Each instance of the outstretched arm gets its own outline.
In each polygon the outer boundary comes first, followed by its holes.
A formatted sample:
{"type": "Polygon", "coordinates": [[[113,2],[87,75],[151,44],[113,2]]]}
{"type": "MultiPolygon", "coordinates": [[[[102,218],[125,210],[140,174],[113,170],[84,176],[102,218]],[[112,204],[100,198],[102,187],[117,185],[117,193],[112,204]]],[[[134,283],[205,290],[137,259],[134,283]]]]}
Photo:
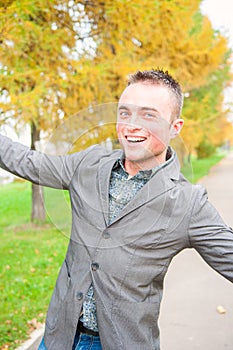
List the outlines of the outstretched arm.
{"type": "Polygon", "coordinates": [[[34,183],[50,187],[61,189],[67,189],[69,185],[75,170],[78,166],[85,152],[76,153],[71,155],[63,156],[50,156],[37,151],[33,151],[29,148],[17,142],[13,142],[7,137],[0,135],[0,167],[20,177],[28,180],[34,183]]]}
{"type": "Polygon", "coordinates": [[[208,200],[206,191],[204,189],[200,189],[196,198],[190,222],[189,234],[191,246],[196,249],[205,261],[213,268],[223,276],[232,282],[233,282],[233,229],[227,226],[224,222],[217,211],[208,200]]]}

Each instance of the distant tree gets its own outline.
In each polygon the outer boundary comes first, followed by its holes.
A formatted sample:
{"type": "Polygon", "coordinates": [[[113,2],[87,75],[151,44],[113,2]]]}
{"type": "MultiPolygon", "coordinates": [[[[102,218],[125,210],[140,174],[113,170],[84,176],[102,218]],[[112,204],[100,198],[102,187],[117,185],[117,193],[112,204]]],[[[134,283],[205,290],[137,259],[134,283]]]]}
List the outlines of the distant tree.
{"type": "Polygon", "coordinates": [[[206,155],[206,147],[213,152],[227,140],[231,141],[233,132],[233,126],[228,120],[229,113],[231,112],[229,107],[224,106],[224,92],[231,82],[232,76],[230,71],[231,67],[229,58],[230,52],[228,50],[219,68],[207,77],[205,85],[194,89],[190,90],[185,99],[184,107],[183,111],[186,123],[186,128],[182,134],[183,139],[189,148],[190,152],[196,151],[198,156],[202,156],[206,155]]]}
{"type": "MultiPolygon", "coordinates": [[[[0,25],[0,32],[1,36],[0,45],[1,104],[1,118],[6,120],[13,117],[17,123],[15,127],[19,127],[23,124],[29,124],[31,128],[31,148],[36,150],[36,144],[40,141],[41,131],[45,131],[56,127],[63,116],[63,112],[60,106],[62,101],[66,96],[68,88],[68,75],[73,74],[72,67],[72,54],[75,49],[76,35],[73,21],[68,10],[68,1],[23,0],[17,1],[0,1],[1,20],[0,25]]],[[[45,220],[45,213],[42,189],[32,184],[32,221],[41,221],[45,220]]]]}
{"type": "MultiPolygon", "coordinates": [[[[226,38],[218,32],[213,29],[209,19],[200,12],[201,0],[182,0],[178,2],[167,0],[137,0],[133,2],[118,0],[114,1],[108,0],[82,1],[86,20],[89,24],[89,30],[88,35],[95,43],[92,65],[85,65],[86,73],[89,79],[88,87],[92,92],[96,104],[105,101],[117,101],[122,90],[125,86],[125,76],[130,72],[140,69],[146,69],[160,67],[167,69],[181,82],[186,96],[184,105],[183,116],[185,120],[185,127],[182,136],[189,153],[195,151],[204,138],[208,137],[214,147],[216,143],[216,130],[221,124],[225,126],[225,131],[232,132],[231,124],[227,123],[227,114],[223,109],[223,99],[224,89],[232,82],[231,67],[231,52],[226,38]]],[[[226,133],[218,135],[218,145],[225,141],[226,133]]]]}

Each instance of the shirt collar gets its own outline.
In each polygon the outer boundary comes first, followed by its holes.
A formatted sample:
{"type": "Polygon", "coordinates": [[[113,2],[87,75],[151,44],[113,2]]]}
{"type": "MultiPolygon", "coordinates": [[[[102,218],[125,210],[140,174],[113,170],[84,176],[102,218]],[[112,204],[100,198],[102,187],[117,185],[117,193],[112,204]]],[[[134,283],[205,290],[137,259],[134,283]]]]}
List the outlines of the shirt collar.
{"type": "Polygon", "coordinates": [[[134,177],[140,179],[149,179],[154,175],[162,168],[166,167],[169,164],[174,160],[175,154],[169,146],[167,152],[166,156],[166,160],[164,163],[160,164],[155,167],[151,169],[145,170],[140,170],[135,176],[131,176],[126,172],[123,162],[124,164],[124,153],[121,158],[118,158],[113,167],[113,170],[115,170],[120,167],[121,167],[125,174],[127,174],[129,178],[134,177]]]}

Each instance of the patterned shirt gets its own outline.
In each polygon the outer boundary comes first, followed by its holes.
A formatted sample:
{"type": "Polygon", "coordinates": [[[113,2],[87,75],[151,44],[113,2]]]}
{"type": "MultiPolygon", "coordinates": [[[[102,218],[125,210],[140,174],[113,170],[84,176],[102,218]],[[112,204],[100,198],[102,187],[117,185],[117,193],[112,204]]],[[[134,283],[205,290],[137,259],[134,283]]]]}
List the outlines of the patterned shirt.
{"type": "MultiPolygon", "coordinates": [[[[170,158],[164,163],[152,169],[143,171],[139,171],[135,176],[131,176],[125,171],[123,163],[121,159],[118,160],[113,167],[110,179],[109,194],[109,224],[111,224],[119,214],[120,212],[138,192],[151,178],[159,169],[165,166],[173,160],[174,155],[169,152],[170,158]]],[[[96,305],[93,286],[92,283],[84,299],[83,306],[82,315],[80,319],[85,327],[94,331],[98,332],[98,329],[96,313],[96,305]]]]}

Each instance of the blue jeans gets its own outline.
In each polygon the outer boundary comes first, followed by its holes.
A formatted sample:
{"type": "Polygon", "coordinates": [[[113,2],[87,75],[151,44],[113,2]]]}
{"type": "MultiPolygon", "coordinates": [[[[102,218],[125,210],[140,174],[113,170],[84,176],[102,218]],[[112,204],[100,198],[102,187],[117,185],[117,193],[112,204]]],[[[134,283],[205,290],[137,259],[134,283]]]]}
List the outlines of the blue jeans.
{"type": "MultiPolygon", "coordinates": [[[[102,350],[102,349],[99,336],[93,336],[81,333],[76,333],[76,334],[72,350],[102,350]]],[[[47,349],[44,343],[44,339],[43,338],[38,348],[38,350],[47,350],[47,349]]]]}

